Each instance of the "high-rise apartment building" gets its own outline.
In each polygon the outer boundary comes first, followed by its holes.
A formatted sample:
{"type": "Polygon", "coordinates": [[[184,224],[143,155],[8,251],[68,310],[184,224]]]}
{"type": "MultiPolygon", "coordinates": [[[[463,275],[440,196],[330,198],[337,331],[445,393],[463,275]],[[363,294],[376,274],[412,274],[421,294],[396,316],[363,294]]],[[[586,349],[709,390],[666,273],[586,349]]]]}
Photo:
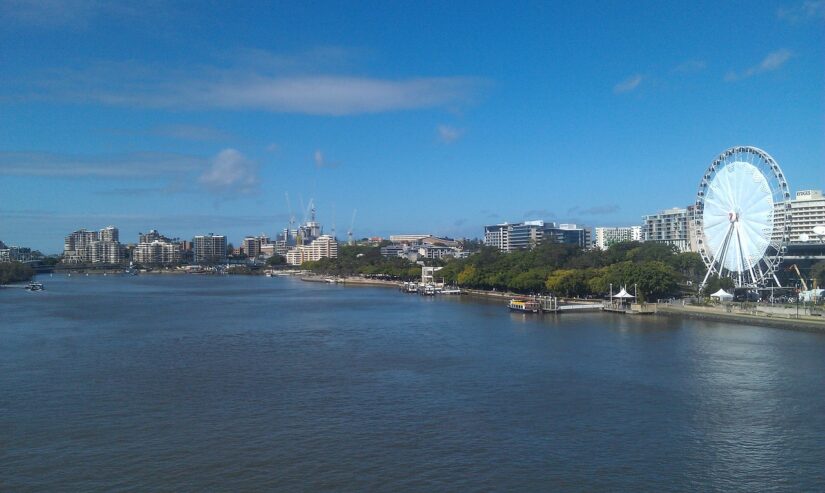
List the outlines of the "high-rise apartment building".
{"type": "Polygon", "coordinates": [[[108,226],[108,227],[101,229],[99,233],[99,237],[100,241],[111,242],[119,242],[119,229],[113,226],[108,226]]]}
{"type": "Polygon", "coordinates": [[[201,235],[193,237],[193,259],[196,264],[210,264],[225,263],[227,255],[227,244],[226,237],[221,235],[201,235]]]}
{"type": "Polygon", "coordinates": [[[64,241],[64,248],[63,263],[96,263],[117,264],[123,260],[123,248],[119,241],[119,230],[112,225],[99,231],[89,231],[82,229],[69,234],[64,241]]]}
{"type": "Polygon", "coordinates": [[[159,240],[155,240],[150,242],[142,242],[135,246],[133,257],[133,261],[139,264],[146,265],[175,265],[181,263],[181,249],[179,244],[159,240]]]}
{"type": "Polygon", "coordinates": [[[628,227],[599,227],[595,228],[595,237],[594,241],[595,247],[604,250],[608,249],[612,244],[627,241],[642,241],[642,226],[630,226],[628,227]]]}
{"type": "Polygon", "coordinates": [[[286,255],[287,263],[291,265],[301,265],[303,262],[320,260],[322,258],[337,258],[338,252],[338,243],[331,235],[322,235],[314,240],[308,245],[299,245],[287,252],[286,255]]]}
{"type": "Polygon", "coordinates": [[[672,208],[661,211],[657,214],[643,216],[644,223],[642,227],[642,240],[646,242],[653,242],[662,243],[675,246],[681,252],[690,251],[690,233],[692,218],[687,208],[672,208]]]}

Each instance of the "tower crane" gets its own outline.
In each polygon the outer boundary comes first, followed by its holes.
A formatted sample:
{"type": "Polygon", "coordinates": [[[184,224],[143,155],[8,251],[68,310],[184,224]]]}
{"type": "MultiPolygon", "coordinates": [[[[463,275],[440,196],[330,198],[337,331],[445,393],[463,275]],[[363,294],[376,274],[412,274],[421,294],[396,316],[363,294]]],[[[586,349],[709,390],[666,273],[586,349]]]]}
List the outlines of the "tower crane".
{"type": "Polygon", "coordinates": [[[355,243],[353,236],[353,232],[355,217],[356,219],[357,209],[354,209],[353,211],[350,228],[349,229],[347,233],[348,241],[347,240],[348,245],[354,245],[355,243]]]}

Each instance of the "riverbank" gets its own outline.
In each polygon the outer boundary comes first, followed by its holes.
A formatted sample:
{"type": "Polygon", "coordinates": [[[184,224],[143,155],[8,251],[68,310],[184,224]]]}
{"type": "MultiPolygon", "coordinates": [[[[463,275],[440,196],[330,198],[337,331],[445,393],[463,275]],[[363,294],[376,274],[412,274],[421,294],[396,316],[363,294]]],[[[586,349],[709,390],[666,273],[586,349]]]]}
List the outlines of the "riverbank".
{"type": "Polygon", "coordinates": [[[763,314],[756,314],[737,312],[725,312],[716,307],[682,306],[665,305],[657,305],[657,313],[666,316],[674,316],[705,320],[764,326],[768,327],[819,332],[825,332],[825,321],[822,317],[804,316],[797,318],[791,318],[779,316],[770,316],[763,314]]]}
{"type": "MultiPolygon", "coordinates": [[[[717,307],[682,306],[661,304],[656,306],[656,313],[666,316],[691,318],[695,319],[743,324],[785,329],[819,332],[825,332],[825,318],[813,316],[803,316],[799,318],[791,318],[779,315],[755,314],[739,312],[726,312],[717,307]]],[[[355,285],[398,288],[400,281],[394,281],[356,277],[335,278],[337,283],[348,285],[355,285]]],[[[517,297],[526,296],[517,293],[471,289],[462,289],[462,294],[469,296],[488,299],[507,300],[517,297]]],[[[328,282],[329,276],[322,276],[313,275],[301,277],[301,280],[309,282],[328,282]]],[[[574,300],[573,301],[595,303],[599,300],[574,300]]]]}

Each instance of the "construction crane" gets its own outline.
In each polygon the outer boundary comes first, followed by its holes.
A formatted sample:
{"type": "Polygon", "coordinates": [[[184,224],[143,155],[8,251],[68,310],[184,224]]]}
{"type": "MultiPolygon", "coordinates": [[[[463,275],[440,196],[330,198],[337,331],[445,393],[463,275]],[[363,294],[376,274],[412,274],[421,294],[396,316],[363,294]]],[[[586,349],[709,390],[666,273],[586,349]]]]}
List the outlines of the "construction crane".
{"type": "Polygon", "coordinates": [[[337,239],[336,236],[336,208],[334,202],[332,205],[332,224],[331,235],[333,239],[337,239]]]}
{"type": "Polygon", "coordinates": [[[287,204],[289,215],[289,228],[290,230],[294,228],[295,221],[295,217],[292,210],[291,205],[291,204],[288,192],[285,192],[285,196],[287,204]]]}
{"type": "Polygon", "coordinates": [[[347,233],[347,237],[348,239],[347,241],[348,245],[354,245],[355,243],[353,236],[353,232],[355,217],[356,219],[357,209],[354,209],[353,211],[350,228],[349,229],[347,233]]]}
{"type": "Polygon", "coordinates": [[[803,290],[807,292],[808,291],[808,287],[796,264],[791,264],[788,268],[788,270],[792,270],[795,271],[800,280],[802,284],[803,290]]]}

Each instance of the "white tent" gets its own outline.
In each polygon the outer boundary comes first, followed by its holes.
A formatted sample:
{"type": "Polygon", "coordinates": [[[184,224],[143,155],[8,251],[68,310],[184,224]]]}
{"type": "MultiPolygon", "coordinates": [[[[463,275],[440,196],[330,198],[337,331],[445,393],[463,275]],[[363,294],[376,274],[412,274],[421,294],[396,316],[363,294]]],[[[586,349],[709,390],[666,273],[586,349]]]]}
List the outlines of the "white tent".
{"type": "Polygon", "coordinates": [[[613,294],[613,298],[618,298],[622,299],[635,298],[635,296],[629,294],[625,289],[626,288],[622,288],[620,292],[614,295],[613,294]]]}
{"type": "Polygon", "coordinates": [[[825,289],[812,289],[807,291],[803,291],[799,293],[799,300],[805,302],[810,302],[822,299],[825,295],[825,289]]]}
{"type": "Polygon", "coordinates": [[[711,298],[717,298],[721,301],[729,301],[733,299],[734,297],[732,294],[728,293],[722,289],[720,288],[718,291],[710,295],[711,298]]]}

